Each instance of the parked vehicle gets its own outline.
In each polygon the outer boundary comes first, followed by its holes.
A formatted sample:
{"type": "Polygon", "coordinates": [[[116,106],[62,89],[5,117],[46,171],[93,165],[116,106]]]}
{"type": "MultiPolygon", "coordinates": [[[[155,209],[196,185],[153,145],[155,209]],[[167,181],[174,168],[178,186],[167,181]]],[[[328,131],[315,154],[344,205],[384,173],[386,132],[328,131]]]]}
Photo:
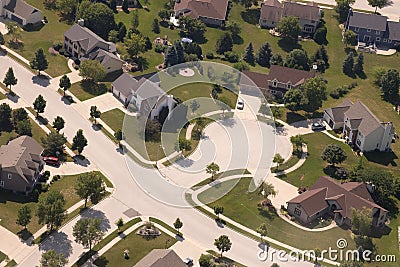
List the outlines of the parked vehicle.
{"type": "Polygon", "coordinates": [[[193,266],[193,260],[192,259],[188,257],[189,258],[185,258],[184,261],[184,263],[188,266],[193,266]]]}
{"type": "Polygon", "coordinates": [[[244,109],[244,103],[242,99],[240,98],[238,98],[237,107],[237,109],[242,110],[244,109]]]}
{"type": "Polygon", "coordinates": [[[48,165],[52,165],[56,166],[60,164],[59,158],[55,157],[49,157],[45,156],[47,157],[43,157],[43,161],[48,165]]]}
{"type": "Polygon", "coordinates": [[[312,125],[312,127],[311,127],[313,131],[318,131],[327,129],[326,128],[326,126],[322,123],[318,122],[314,122],[312,125]]]}

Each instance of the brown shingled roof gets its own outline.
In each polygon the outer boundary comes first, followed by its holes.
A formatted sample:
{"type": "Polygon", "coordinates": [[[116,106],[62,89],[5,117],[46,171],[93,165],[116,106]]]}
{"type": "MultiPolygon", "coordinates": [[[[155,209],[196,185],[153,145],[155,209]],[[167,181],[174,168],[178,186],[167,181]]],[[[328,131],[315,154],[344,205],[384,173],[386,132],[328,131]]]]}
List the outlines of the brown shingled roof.
{"type": "Polygon", "coordinates": [[[320,17],[320,8],[316,5],[314,3],[304,4],[293,2],[283,2],[283,11],[282,15],[285,17],[286,16],[293,16],[302,19],[310,20],[319,21],[320,17]]]}
{"type": "Polygon", "coordinates": [[[175,11],[190,10],[186,15],[194,18],[205,17],[213,18],[223,20],[225,20],[228,7],[228,0],[181,0],[176,2],[174,8],[175,11]]]}
{"type": "Polygon", "coordinates": [[[135,263],[134,267],[186,267],[186,265],[174,251],[170,249],[154,249],[149,253],[136,264],[135,263]]]}

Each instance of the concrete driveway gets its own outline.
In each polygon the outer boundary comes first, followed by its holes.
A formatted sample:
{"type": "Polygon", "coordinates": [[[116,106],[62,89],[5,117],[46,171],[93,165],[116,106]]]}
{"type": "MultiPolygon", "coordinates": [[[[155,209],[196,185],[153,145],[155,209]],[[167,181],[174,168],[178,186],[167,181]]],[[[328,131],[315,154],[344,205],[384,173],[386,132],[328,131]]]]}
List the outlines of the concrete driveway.
{"type": "MultiPolygon", "coordinates": [[[[390,20],[397,21],[399,20],[400,14],[400,0],[391,0],[391,4],[385,8],[379,9],[376,11],[382,15],[387,16],[390,20]]],[[[375,8],[368,5],[368,1],[366,0],[356,0],[352,7],[355,9],[357,9],[369,11],[375,11],[375,8]]],[[[331,5],[335,6],[337,1],[333,0],[304,0],[306,1],[319,3],[331,5]]]]}

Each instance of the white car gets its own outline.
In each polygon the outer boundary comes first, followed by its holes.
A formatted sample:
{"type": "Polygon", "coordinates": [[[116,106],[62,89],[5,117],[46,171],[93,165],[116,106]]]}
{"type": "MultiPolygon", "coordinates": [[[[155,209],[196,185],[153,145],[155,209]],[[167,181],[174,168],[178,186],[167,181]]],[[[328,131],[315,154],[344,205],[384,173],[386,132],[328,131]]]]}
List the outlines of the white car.
{"type": "Polygon", "coordinates": [[[242,99],[240,98],[238,98],[237,107],[237,109],[242,110],[243,110],[244,106],[244,103],[242,99]]]}

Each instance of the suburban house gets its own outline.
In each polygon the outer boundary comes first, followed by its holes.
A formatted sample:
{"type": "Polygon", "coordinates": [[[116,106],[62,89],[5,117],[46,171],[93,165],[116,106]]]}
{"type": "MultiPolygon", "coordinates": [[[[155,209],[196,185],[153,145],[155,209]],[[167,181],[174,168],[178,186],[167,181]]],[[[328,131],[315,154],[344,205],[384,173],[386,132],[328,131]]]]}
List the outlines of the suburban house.
{"type": "Polygon", "coordinates": [[[149,253],[147,255],[134,265],[134,267],[187,267],[187,266],[182,260],[173,250],[169,249],[154,249],[149,253]]]}
{"type": "Polygon", "coordinates": [[[302,29],[303,33],[310,34],[314,33],[317,28],[321,18],[321,10],[316,3],[312,2],[307,4],[305,4],[294,2],[286,2],[288,1],[281,2],[277,0],[265,0],[261,5],[261,7],[259,23],[261,27],[271,28],[275,28],[279,23],[283,17],[292,16],[298,18],[302,29]]]}
{"type": "Polygon", "coordinates": [[[394,135],[394,128],[392,122],[381,122],[360,100],[354,103],[347,99],[336,107],[326,109],[324,112],[324,119],[329,125],[334,130],[342,129],[343,136],[350,145],[353,145],[362,151],[389,151],[394,135]]]}
{"type": "Polygon", "coordinates": [[[0,15],[6,18],[14,21],[18,23],[23,26],[29,24],[33,24],[38,23],[42,21],[42,11],[28,4],[22,0],[0,0],[0,15]]]}
{"type": "Polygon", "coordinates": [[[265,91],[273,95],[280,97],[284,95],[286,91],[293,88],[297,88],[303,84],[304,84],[307,79],[312,78],[316,76],[316,71],[307,71],[275,65],[271,65],[269,74],[266,74],[243,70],[240,80],[240,88],[242,92],[249,94],[256,93],[257,95],[258,89],[265,91]]]}
{"type": "Polygon", "coordinates": [[[170,112],[174,108],[177,102],[172,95],[167,95],[159,86],[159,79],[152,73],[145,75],[134,77],[127,73],[123,73],[120,77],[113,82],[111,88],[113,94],[126,106],[132,103],[141,114],[149,114],[152,119],[157,119],[161,110],[166,106],[170,112]]]}
{"type": "Polygon", "coordinates": [[[388,17],[375,14],[364,13],[358,12],[351,10],[349,13],[346,24],[345,30],[351,30],[357,34],[359,43],[372,44],[379,47],[380,46],[392,48],[397,44],[400,44],[400,22],[392,21],[388,21],[388,17]]]}
{"type": "Polygon", "coordinates": [[[104,40],[96,34],[84,26],[84,20],[79,20],[77,24],[75,24],[69,29],[64,33],[64,47],[66,51],[74,57],[82,61],[87,59],[98,60],[105,68],[107,73],[108,73],[122,69],[123,62],[116,54],[116,46],[113,42],[108,42],[104,40]]]}
{"type": "Polygon", "coordinates": [[[226,23],[229,1],[227,0],[176,0],[174,8],[175,17],[184,16],[189,16],[192,18],[199,19],[208,25],[222,26],[226,23]]]}
{"type": "Polygon", "coordinates": [[[0,187],[14,192],[25,193],[29,193],[33,188],[38,179],[43,168],[43,161],[41,155],[43,149],[40,144],[31,137],[27,136],[22,136],[8,142],[8,144],[0,147],[0,187]]]}
{"type": "Polygon", "coordinates": [[[330,177],[322,176],[305,192],[288,201],[287,206],[288,213],[303,223],[307,224],[320,217],[331,213],[334,217],[335,222],[340,226],[342,225],[351,226],[352,214],[352,209],[360,210],[364,208],[371,209],[372,226],[376,227],[384,225],[387,219],[387,211],[375,203],[371,195],[373,188],[371,185],[361,182],[350,182],[342,183],[330,177]]]}

